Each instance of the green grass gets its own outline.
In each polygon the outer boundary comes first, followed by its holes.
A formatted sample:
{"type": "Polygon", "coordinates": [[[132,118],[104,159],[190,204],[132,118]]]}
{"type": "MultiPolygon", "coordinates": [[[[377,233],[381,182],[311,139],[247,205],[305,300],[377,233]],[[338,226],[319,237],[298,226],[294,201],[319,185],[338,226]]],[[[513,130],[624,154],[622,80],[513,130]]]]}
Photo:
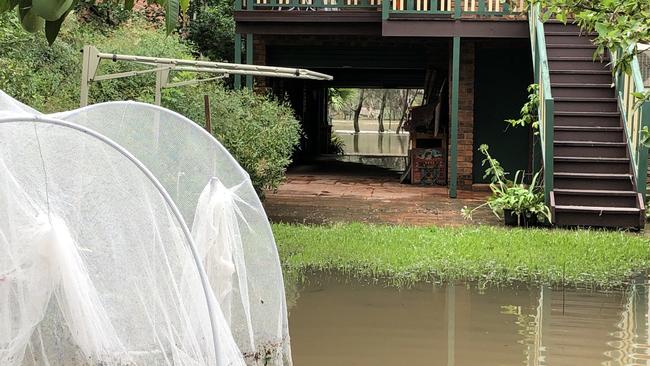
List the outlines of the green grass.
{"type": "Polygon", "coordinates": [[[360,278],[382,278],[398,286],[421,281],[477,281],[485,283],[504,284],[512,282],[560,284],[579,287],[604,288],[621,286],[632,276],[650,268],[650,240],[642,235],[630,233],[580,230],[513,229],[486,226],[461,228],[378,226],[354,223],[329,226],[315,226],[274,224],[273,228],[282,262],[286,270],[294,274],[302,274],[312,271],[333,271],[360,278]]]}

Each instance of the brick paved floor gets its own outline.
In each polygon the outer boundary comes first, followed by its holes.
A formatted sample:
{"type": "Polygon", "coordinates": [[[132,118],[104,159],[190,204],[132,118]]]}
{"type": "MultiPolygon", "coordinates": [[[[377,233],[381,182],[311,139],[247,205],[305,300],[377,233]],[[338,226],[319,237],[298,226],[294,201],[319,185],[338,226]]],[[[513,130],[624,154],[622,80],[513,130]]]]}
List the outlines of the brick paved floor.
{"type": "Polygon", "coordinates": [[[483,202],[488,192],[459,191],[456,199],[449,198],[447,187],[429,187],[399,184],[399,173],[385,169],[352,163],[332,162],[320,162],[310,165],[303,165],[290,170],[285,183],[280,186],[277,192],[267,192],[264,204],[270,219],[275,222],[307,223],[316,224],[342,222],[363,222],[392,224],[453,226],[473,224],[495,224],[499,222],[489,210],[482,210],[474,215],[474,221],[464,220],[459,212],[463,206],[473,207],[483,202]]]}

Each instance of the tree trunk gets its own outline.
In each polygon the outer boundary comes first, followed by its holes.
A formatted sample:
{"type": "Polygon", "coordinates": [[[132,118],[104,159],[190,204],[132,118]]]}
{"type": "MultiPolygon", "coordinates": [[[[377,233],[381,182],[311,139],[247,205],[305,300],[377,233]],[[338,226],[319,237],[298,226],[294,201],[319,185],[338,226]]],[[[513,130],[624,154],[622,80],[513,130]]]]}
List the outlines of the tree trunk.
{"type": "Polygon", "coordinates": [[[388,90],[384,90],[382,96],[379,114],[378,117],[378,131],[379,133],[383,133],[385,129],[384,128],[384,123],[383,125],[384,118],[384,114],[386,103],[388,92],[388,90]]]}
{"type": "Polygon", "coordinates": [[[401,113],[401,116],[398,125],[395,132],[399,133],[402,127],[406,117],[409,105],[409,97],[410,89],[406,89],[405,91],[401,113]]]}
{"type": "Polygon", "coordinates": [[[354,122],[353,120],[355,134],[360,132],[359,123],[359,118],[363,104],[365,96],[365,89],[361,89],[360,93],[359,94],[359,100],[356,108],[354,112],[354,122]]]}

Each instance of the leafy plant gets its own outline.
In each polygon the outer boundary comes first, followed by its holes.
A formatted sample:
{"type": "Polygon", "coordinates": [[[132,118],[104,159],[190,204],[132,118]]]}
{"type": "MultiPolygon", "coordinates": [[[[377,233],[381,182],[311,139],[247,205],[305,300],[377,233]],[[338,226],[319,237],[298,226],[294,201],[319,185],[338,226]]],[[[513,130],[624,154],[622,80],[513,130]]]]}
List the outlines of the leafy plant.
{"type": "Polygon", "coordinates": [[[534,217],[541,221],[545,220],[551,223],[551,216],[550,209],[546,206],[545,202],[543,189],[539,185],[539,172],[534,175],[530,184],[525,184],[525,172],[520,170],[516,172],[514,179],[510,180],[506,178],[506,174],[498,161],[489,154],[489,147],[484,144],[479,147],[479,150],[485,157],[481,164],[486,167],[484,178],[490,177],[491,182],[490,185],[491,195],[485,203],[470,210],[466,205],[461,211],[462,215],[467,219],[472,219],[472,214],[477,210],[486,206],[499,218],[502,219],[504,214],[504,210],[509,210],[516,216],[520,218],[527,217],[529,218],[534,217]]]}
{"type": "MultiPolygon", "coordinates": [[[[34,33],[43,30],[48,43],[52,45],[58,36],[63,24],[81,0],[0,0],[0,14],[16,10],[18,20],[26,32],[34,33]]],[[[171,34],[177,28],[178,24],[179,14],[185,15],[189,7],[190,0],[147,0],[148,3],[152,3],[159,4],[165,11],[165,29],[167,34],[171,34]]],[[[106,6],[116,7],[131,10],[134,6],[135,0],[96,0],[97,3],[107,2],[102,6],[106,11],[106,6]]]]}
{"type": "Polygon", "coordinates": [[[232,0],[208,0],[201,5],[197,2],[192,4],[190,11],[193,17],[187,30],[187,39],[196,46],[201,55],[205,56],[212,60],[219,61],[226,61],[230,62],[234,61],[234,48],[235,26],[233,15],[234,4],[232,0]]]}
{"type": "Polygon", "coordinates": [[[341,136],[334,134],[332,134],[330,140],[328,152],[334,154],[339,155],[343,155],[344,153],[345,142],[341,136]]]}
{"type": "Polygon", "coordinates": [[[530,126],[538,133],[539,125],[538,113],[539,103],[539,84],[532,84],[528,86],[527,90],[529,94],[527,102],[522,106],[519,119],[508,119],[504,121],[514,127],[521,126],[521,127],[530,126]]]}

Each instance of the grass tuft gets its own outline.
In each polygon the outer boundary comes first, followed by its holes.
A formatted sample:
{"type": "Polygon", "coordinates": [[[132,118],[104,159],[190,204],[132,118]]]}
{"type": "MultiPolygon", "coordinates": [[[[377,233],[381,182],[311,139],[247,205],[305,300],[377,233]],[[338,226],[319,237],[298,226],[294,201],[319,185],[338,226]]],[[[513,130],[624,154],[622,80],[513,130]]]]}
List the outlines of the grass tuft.
{"type": "Polygon", "coordinates": [[[353,223],[328,226],[315,226],[284,224],[274,224],[273,229],[283,265],[290,272],[302,274],[312,271],[334,271],[360,278],[386,279],[394,285],[401,286],[420,281],[474,281],[499,285],[513,282],[595,288],[609,288],[622,286],[633,276],[650,268],[650,240],[642,235],[622,232],[578,230],[514,229],[484,226],[459,228],[383,226],[353,223]]]}

